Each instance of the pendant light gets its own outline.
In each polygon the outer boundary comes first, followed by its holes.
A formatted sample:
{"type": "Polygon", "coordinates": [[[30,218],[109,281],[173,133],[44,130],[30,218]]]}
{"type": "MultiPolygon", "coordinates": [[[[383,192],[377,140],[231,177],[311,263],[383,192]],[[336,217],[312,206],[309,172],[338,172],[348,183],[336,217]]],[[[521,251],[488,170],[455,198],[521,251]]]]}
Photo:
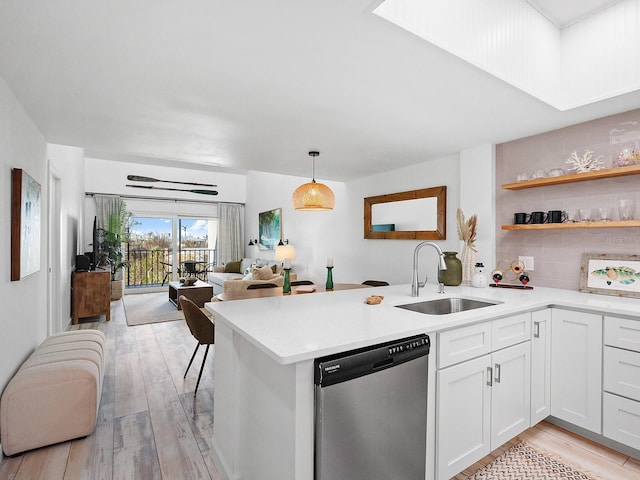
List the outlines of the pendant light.
{"type": "Polygon", "coordinates": [[[333,191],[327,186],[321,183],[317,183],[315,179],[315,159],[320,153],[316,151],[310,151],[308,155],[312,157],[312,181],[299,186],[293,193],[292,198],[293,205],[295,210],[304,211],[322,211],[333,210],[335,203],[335,197],[333,191]]]}

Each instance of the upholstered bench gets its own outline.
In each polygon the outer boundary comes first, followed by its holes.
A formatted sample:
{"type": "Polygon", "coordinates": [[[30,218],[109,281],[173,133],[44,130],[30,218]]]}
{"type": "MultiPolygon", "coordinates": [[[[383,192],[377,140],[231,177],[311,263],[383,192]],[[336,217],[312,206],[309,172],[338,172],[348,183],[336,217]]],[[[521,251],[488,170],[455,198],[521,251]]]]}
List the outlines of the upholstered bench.
{"type": "Polygon", "coordinates": [[[97,330],[76,330],[53,335],[43,341],[23,364],[6,387],[0,400],[0,441],[5,455],[12,455],[36,448],[89,435],[95,429],[102,388],[104,369],[104,334],[97,330]]]}

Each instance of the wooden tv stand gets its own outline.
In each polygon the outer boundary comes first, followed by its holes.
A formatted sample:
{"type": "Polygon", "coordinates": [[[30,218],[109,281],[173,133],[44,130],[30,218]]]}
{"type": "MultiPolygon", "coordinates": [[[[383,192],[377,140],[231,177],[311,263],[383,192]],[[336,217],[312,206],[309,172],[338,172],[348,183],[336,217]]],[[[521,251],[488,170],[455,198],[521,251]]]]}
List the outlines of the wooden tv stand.
{"type": "Polygon", "coordinates": [[[78,271],[72,273],[72,324],[77,325],[80,318],[102,315],[106,315],[106,321],[110,321],[110,285],[111,275],[109,271],[103,270],[97,270],[93,271],[78,271]]]}

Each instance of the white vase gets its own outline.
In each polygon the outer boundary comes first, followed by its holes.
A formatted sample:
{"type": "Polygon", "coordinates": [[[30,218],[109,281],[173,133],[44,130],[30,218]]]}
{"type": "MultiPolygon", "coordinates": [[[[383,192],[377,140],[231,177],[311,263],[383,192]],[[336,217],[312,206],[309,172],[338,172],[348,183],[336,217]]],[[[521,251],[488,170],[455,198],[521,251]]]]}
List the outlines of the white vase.
{"type": "Polygon", "coordinates": [[[463,247],[461,256],[462,268],[462,284],[467,285],[471,284],[471,280],[474,273],[475,266],[477,253],[476,250],[466,244],[463,247]]]}

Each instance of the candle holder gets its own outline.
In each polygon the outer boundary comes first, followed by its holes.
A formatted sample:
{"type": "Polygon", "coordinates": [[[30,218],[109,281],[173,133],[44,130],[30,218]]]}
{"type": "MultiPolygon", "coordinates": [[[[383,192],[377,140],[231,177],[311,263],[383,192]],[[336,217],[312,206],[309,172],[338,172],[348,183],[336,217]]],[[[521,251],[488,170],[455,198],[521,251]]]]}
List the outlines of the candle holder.
{"type": "Polygon", "coordinates": [[[284,268],[283,293],[284,295],[291,294],[290,270],[290,268],[284,268]]]}
{"type": "Polygon", "coordinates": [[[332,273],[333,267],[327,267],[327,276],[326,283],[325,287],[327,291],[333,291],[334,286],[333,282],[332,273]]]}

